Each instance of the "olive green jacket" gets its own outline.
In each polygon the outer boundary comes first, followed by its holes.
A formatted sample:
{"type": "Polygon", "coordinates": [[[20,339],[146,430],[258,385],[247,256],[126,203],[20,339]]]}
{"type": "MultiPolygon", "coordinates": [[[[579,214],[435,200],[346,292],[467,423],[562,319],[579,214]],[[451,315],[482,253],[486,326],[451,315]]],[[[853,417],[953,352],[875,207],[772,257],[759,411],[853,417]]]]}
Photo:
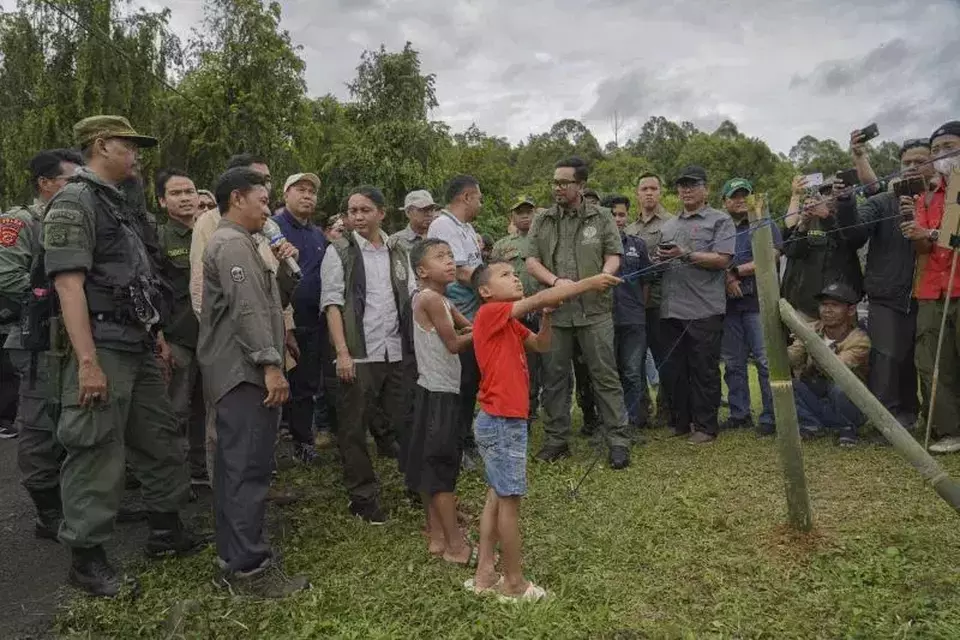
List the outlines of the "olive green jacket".
{"type": "MultiPolygon", "coordinates": [[[[575,236],[576,240],[574,256],[578,281],[602,273],[605,257],[623,254],[622,242],[615,222],[608,210],[581,201],[575,216],[562,216],[558,205],[554,205],[537,216],[534,220],[529,235],[528,258],[535,258],[554,274],[557,269],[557,254],[560,243],[560,230],[562,224],[576,224],[575,236]]],[[[588,292],[566,303],[553,313],[553,325],[562,327],[585,326],[612,319],[612,291],[608,290],[604,292],[588,292]]]]}

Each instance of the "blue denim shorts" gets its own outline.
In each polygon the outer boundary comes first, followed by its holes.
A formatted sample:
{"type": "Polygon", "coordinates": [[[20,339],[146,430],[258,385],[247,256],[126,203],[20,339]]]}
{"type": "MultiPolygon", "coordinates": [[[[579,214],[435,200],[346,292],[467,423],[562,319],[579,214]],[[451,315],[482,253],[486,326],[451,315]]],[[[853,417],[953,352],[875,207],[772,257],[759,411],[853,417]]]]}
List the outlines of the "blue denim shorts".
{"type": "Polygon", "coordinates": [[[526,461],[528,436],[527,421],[521,418],[507,418],[491,416],[481,410],[476,418],[474,426],[475,439],[484,464],[487,483],[501,497],[522,496],[526,494],[526,461]]]}

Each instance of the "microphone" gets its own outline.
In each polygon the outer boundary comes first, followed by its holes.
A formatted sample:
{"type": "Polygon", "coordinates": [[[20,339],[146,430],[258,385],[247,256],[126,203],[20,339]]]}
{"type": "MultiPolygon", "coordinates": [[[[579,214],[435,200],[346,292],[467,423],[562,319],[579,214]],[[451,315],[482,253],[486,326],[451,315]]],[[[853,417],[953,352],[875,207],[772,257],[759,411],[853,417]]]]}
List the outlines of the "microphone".
{"type": "MultiPolygon", "coordinates": [[[[271,247],[275,247],[285,241],[285,237],[279,226],[274,220],[267,218],[263,226],[261,233],[268,241],[271,247]]],[[[284,263],[293,278],[298,281],[302,278],[302,272],[297,262],[291,257],[284,258],[284,263]]]]}

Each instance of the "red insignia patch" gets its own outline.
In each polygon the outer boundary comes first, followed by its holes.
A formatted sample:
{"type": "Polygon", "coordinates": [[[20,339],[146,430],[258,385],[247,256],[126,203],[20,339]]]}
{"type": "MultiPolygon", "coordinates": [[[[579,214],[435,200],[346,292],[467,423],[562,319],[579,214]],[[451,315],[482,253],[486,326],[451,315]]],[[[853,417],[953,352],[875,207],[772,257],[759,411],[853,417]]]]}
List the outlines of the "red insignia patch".
{"type": "Polygon", "coordinates": [[[0,219],[0,246],[5,247],[11,247],[16,244],[21,231],[26,225],[23,221],[15,218],[4,217],[0,219]]]}

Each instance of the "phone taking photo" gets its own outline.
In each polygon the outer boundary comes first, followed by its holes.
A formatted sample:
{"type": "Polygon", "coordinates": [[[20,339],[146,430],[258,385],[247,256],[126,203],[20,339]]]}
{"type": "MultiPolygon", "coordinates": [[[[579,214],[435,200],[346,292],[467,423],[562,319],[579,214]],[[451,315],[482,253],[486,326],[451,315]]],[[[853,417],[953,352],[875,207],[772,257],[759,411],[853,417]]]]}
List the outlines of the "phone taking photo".
{"type": "Polygon", "coordinates": [[[876,123],[872,123],[859,130],[858,143],[865,143],[879,136],[879,130],[876,123]]]}
{"type": "Polygon", "coordinates": [[[893,190],[897,198],[904,197],[915,197],[919,195],[923,195],[927,190],[925,179],[921,176],[908,176],[893,183],[893,190]]]}
{"type": "Polygon", "coordinates": [[[849,169],[847,170],[837,172],[836,177],[840,181],[847,187],[859,185],[861,183],[856,169],[849,169]]]}
{"type": "Polygon", "coordinates": [[[803,177],[804,183],[804,188],[814,188],[819,187],[823,184],[824,178],[822,173],[813,173],[815,174],[810,174],[803,177]]]}

